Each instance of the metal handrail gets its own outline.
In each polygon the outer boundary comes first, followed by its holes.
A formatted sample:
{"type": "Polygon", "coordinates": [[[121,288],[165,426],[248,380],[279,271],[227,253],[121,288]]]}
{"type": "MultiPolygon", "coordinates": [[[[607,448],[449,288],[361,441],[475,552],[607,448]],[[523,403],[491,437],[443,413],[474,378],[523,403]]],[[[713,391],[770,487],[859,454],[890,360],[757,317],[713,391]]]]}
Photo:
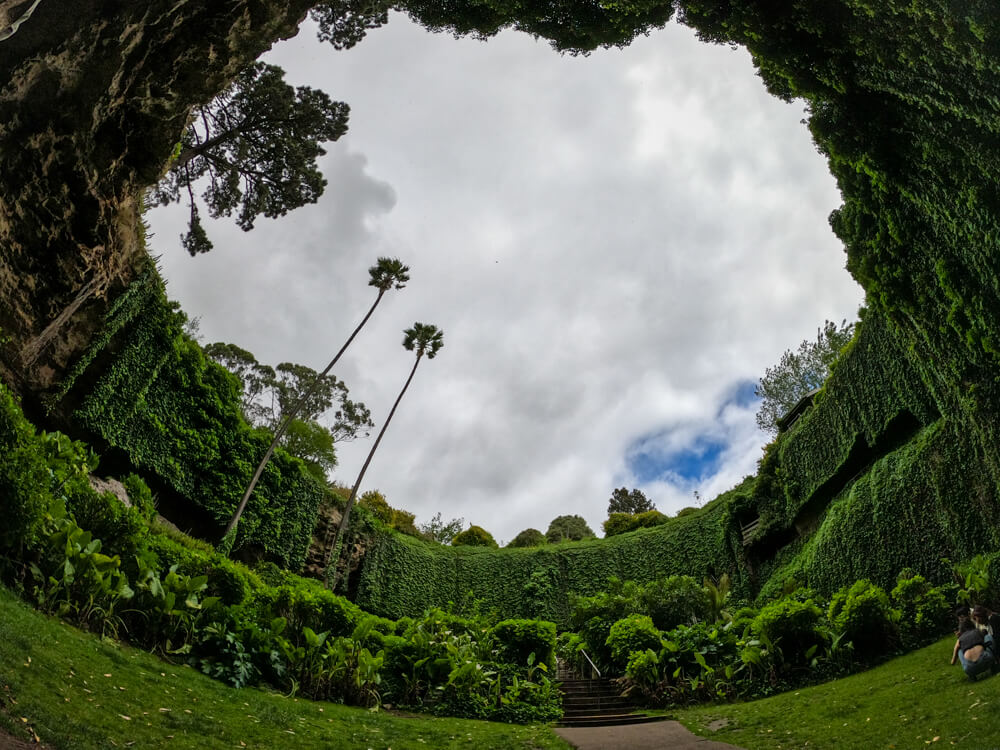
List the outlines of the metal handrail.
{"type": "Polygon", "coordinates": [[[580,648],[580,652],[586,660],[589,665],[594,673],[596,673],[598,679],[602,678],[601,677],[601,673],[584,649],[580,648]]]}

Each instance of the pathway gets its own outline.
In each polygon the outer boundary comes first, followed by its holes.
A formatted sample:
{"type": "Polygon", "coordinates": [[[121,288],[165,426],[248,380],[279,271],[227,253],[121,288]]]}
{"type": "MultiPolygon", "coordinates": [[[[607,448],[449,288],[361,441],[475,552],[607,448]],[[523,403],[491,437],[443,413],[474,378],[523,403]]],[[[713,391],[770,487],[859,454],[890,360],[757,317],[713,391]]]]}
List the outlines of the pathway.
{"type": "Polygon", "coordinates": [[[554,731],[578,750],[738,750],[737,746],[707,739],[693,734],[677,721],[662,721],[653,723],[618,726],[555,728],[554,731]]]}

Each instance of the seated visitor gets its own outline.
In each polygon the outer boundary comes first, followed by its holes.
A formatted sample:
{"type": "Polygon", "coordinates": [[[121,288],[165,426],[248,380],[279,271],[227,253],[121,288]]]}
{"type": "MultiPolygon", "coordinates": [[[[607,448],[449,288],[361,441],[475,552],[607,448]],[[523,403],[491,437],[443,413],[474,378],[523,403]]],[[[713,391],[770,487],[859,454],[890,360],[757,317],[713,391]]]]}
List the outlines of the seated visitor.
{"type": "Polygon", "coordinates": [[[993,652],[986,648],[983,634],[970,619],[964,619],[959,623],[958,637],[953,650],[951,664],[955,664],[957,658],[960,662],[970,681],[974,681],[978,675],[992,667],[995,661],[993,652]]]}

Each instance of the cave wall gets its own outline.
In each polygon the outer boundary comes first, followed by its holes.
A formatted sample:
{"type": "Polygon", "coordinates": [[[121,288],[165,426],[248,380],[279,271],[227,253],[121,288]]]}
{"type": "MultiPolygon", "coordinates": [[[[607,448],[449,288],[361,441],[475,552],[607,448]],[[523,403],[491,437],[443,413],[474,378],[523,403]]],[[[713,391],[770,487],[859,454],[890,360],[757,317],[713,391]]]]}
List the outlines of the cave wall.
{"type": "MultiPolygon", "coordinates": [[[[278,39],[293,35],[311,3],[302,0],[152,0],[144,2],[113,0],[43,0],[12,37],[0,41],[0,338],[0,377],[33,407],[52,390],[99,329],[109,304],[138,274],[144,252],[138,238],[139,194],[158,179],[194,104],[206,102],[240,70],[278,39]]],[[[0,19],[21,17],[29,1],[0,0],[0,19]]]]}

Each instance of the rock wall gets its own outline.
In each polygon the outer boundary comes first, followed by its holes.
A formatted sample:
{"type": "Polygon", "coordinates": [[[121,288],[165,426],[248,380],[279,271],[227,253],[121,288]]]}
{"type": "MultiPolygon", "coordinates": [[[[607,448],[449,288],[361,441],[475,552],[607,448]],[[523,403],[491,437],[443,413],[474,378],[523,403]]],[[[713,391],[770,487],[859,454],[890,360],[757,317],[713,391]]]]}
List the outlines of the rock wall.
{"type": "MultiPolygon", "coordinates": [[[[33,406],[54,386],[100,325],[108,305],[136,275],[142,250],[139,214],[141,191],[157,180],[186,123],[190,109],[221,90],[240,68],[260,55],[276,40],[294,35],[311,3],[307,0],[153,0],[145,2],[114,0],[40,0],[30,17],[0,44],[0,335],[0,377],[33,406]]],[[[27,0],[0,0],[0,32],[33,5],[27,0]]]]}

